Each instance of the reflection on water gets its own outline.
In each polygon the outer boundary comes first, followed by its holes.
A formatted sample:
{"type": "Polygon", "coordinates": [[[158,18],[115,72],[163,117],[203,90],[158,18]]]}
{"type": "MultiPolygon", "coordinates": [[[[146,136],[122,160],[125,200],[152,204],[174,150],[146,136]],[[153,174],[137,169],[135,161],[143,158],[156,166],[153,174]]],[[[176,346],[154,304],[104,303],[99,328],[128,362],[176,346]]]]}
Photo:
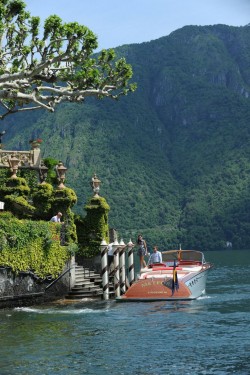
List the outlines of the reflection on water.
{"type": "Polygon", "coordinates": [[[208,276],[207,294],[194,301],[166,301],[141,303],[117,303],[113,301],[82,301],[64,304],[62,300],[52,305],[30,307],[0,311],[0,336],[1,354],[0,361],[1,375],[28,374],[36,375],[74,374],[115,375],[119,374],[152,375],[193,375],[226,374],[249,375],[250,335],[248,328],[250,321],[250,264],[242,262],[250,252],[224,252],[206,253],[206,259],[216,264],[208,276]]]}

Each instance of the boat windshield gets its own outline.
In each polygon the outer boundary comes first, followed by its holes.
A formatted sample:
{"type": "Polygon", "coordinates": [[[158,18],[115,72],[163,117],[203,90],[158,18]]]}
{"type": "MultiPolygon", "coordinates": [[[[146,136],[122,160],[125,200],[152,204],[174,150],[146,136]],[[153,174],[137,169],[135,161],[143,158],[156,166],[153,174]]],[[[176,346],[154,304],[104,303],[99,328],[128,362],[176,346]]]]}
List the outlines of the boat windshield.
{"type": "Polygon", "coordinates": [[[167,262],[167,263],[175,261],[179,262],[182,261],[192,261],[204,263],[204,257],[202,252],[191,250],[171,250],[169,251],[163,251],[162,254],[162,258],[163,262],[167,262]]]}

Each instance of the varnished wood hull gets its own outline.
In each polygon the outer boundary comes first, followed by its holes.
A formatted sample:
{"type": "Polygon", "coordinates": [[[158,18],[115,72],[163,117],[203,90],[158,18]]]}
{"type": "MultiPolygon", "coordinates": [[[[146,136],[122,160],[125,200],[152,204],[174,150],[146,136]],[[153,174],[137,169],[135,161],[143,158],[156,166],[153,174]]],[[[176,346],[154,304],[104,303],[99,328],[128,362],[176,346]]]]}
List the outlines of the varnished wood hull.
{"type": "Polygon", "coordinates": [[[150,275],[148,278],[138,280],[131,286],[129,288],[123,296],[117,298],[117,301],[125,302],[126,301],[146,301],[169,300],[190,300],[195,299],[199,297],[205,293],[207,274],[210,267],[206,267],[199,272],[195,272],[191,274],[183,275],[182,280],[179,280],[178,285],[178,289],[172,290],[172,277],[165,275],[160,275],[156,273],[154,277],[150,275]]]}

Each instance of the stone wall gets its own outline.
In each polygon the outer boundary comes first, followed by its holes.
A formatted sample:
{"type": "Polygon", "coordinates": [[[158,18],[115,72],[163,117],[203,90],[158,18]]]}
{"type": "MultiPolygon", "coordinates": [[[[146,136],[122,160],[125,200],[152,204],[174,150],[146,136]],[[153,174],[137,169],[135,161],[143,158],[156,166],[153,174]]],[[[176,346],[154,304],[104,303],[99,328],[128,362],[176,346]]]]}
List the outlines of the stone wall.
{"type": "Polygon", "coordinates": [[[41,280],[30,272],[21,272],[17,274],[13,273],[11,269],[7,267],[0,267],[0,308],[7,308],[19,306],[27,306],[52,301],[64,297],[68,292],[74,282],[74,270],[70,269],[73,265],[72,260],[66,264],[61,277],[57,280],[41,280]]]}

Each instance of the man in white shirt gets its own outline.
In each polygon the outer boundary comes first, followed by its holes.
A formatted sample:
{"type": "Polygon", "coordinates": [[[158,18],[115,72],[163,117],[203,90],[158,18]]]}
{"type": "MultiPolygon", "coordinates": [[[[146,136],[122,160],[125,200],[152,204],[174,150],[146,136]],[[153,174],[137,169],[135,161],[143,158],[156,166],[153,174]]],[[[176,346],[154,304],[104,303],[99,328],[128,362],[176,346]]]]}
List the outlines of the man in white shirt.
{"type": "Polygon", "coordinates": [[[52,222],[61,222],[62,213],[60,212],[58,212],[57,215],[53,216],[50,220],[52,222]]]}
{"type": "Polygon", "coordinates": [[[156,245],[153,249],[153,253],[150,256],[149,261],[149,265],[156,263],[162,263],[162,255],[160,251],[158,251],[158,247],[156,245]]]}

